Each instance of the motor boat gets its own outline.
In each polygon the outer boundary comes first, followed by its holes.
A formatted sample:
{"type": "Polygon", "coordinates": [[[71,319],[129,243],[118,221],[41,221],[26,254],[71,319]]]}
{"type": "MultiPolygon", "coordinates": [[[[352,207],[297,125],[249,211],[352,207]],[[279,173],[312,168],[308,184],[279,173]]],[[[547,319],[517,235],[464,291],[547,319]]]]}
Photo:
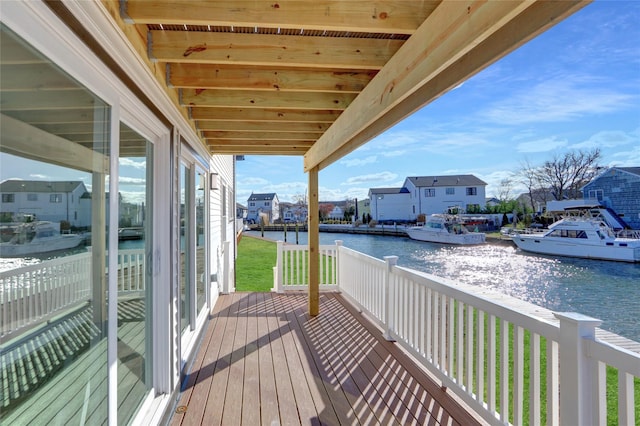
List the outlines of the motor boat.
{"type": "Polygon", "coordinates": [[[470,232],[459,218],[453,215],[433,214],[428,217],[425,224],[408,228],[406,232],[411,239],[422,241],[449,244],[467,245],[484,243],[486,237],[484,233],[478,232],[470,232]]]}
{"type": "Polygon", "coordinates": [[[60,224],[47,221],[38,221],[20,224],[16,227],[12,238],[7,242],[0,243],[0,257],[18,257],[73,248],[79,245],[84,239],[81,235],[75,234],[65,234],[60,232],[60,224]]]}
{"type": "Polygon", "coordinates": [[[517,232],[512,235],[512,240],[520,250],[536,253],[550,255],[631,262],[640,262],[640,231],[621,230],[617,232],[602,219],[587,217],[565,217],[549,226],[548,230],[542,233],[528,234],[517,232]]]}

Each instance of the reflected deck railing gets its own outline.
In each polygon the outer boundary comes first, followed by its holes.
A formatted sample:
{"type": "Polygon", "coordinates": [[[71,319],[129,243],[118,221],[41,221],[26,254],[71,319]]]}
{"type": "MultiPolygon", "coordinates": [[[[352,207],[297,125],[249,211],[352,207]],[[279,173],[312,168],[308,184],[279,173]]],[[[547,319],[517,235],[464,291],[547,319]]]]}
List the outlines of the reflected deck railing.
{"type": "MultiPolygon", "coordinates": [[[[600,340],[596,335],[601,321],[575,313],[553,313],[535,305],[504,295],[448,281],[442,278],[398,266],[396,255],[380,260],[344,247],[338,241],[335,246],[321,246],[321,290],[338,290],[382,328],[387,339],[396,341],[484,419],[492,424],[524,424],[527,417],[529,424],[635,424],[637,413],[635,395],[640,375],[640,353],[600,340]],[[607,407],[607,375],[616,376],[617,407],[607,407]]],[[[277,264],[274,270],[274,291],[298,290],[307,286],[308,246],[277,244],[277,264]]]]}
{"type": "MultiPolygon", "coordinates": [[[[0,343],[16,337],[45,322],[51,318],[88,302],[91,295],[91,251],[46,261],[36,264],[0,272],[0,343]]],[[[145,267],[145,257],[144,250],[118,250],[118,295],[136,293],[145,291],[144,275],[145,267]]]]}

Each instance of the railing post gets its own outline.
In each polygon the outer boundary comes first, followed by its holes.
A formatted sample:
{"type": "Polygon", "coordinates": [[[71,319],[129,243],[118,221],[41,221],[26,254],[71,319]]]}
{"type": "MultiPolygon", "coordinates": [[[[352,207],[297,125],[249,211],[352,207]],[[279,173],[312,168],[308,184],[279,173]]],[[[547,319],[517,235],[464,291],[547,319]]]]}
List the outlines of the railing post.
{"type": "Polygon", "coordinates": [[[341,283],[340,274],[340,249],[343,245],[343,240],[337,240],[335,241],[336,247],[336,255],[334,261],[336,285],[337,289],[336,290],[337,292],[341,292],[340,287],[340,281],[341,283]]]}
{"type": "Polygon", "coordinates": [[[274,286],[271,290],[278,293],[284,293],[283,284],[283,250],[284,242],[280,240],[277,243],[277,252],[276,265],[273,269],[274,277],[274,286]]]}
{"type": "Polygon", "coordinates": [[[594,415],[599,395],[594,395],[598,390],[595,385],[595,381],[597,373],[597,361],[590,359],[584,348],[583,339],[595,340],[595,328],[602,324],[600,320],[576,313],[553,313],[560,321],[559,355],[560,373],[559,381],[560,385],[560,424],[571,424],[588,425],[595,424],[597,420],[594,415]]]}
{"type": "Polygon", "coordinates": [[[388,341],[396,341],[392,336],[392,332],[395,326],[393,321],[393,317],[395,314],[395,298],[392,298],[392,292],[390,286],[390,278],[392,267],[397,265],[398,256],[384,256],[383,258],[386,264],[384,280],[385,302],[385,320],[386,328],[382,336],[388,341]]]}

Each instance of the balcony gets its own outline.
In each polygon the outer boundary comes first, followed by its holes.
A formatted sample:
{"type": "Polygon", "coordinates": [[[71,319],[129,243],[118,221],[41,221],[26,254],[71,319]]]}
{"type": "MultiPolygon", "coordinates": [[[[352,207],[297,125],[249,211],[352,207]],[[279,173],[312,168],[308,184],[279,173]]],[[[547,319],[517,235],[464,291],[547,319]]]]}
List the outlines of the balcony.
{"type": "Polygon", "coordinates": [[[385,340],[378,329],[341,296],[330,291],[320,296],[321,315],[314,317],[307,316],[307,296],[299,291],[288,294],[262,293],[237,293],[220,297],[200,349],[183,386],[183,393],[171,421],[171,425],[262,424],[480,424],[455,399],[452,394],[438,385],[398,346],[385,340]]]}

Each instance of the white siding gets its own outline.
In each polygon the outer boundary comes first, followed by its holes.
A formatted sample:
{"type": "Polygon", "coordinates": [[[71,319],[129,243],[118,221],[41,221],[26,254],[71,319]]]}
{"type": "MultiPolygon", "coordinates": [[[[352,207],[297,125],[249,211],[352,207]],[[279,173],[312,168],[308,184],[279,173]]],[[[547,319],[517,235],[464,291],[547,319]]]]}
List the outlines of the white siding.
{"type": "Polygon", "coordinates": [[[409,193],[387,193],[383,194],[371,194],[371,199],[370,206],[372,219],[379,221],[407,221],[414,220],[416,216],[412,215],[411,198],[409,193]]]}

